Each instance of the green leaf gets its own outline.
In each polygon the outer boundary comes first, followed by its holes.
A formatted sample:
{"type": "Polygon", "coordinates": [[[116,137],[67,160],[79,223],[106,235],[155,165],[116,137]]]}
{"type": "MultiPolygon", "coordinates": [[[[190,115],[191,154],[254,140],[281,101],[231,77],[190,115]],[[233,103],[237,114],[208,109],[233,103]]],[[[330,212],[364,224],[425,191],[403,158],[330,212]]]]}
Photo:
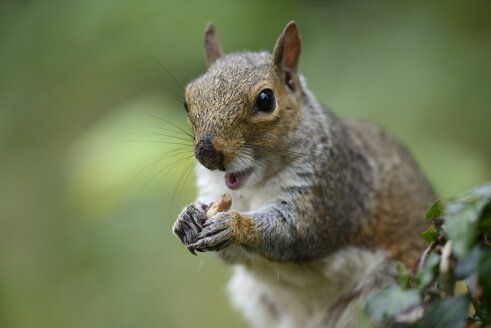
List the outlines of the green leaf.
{"type": "Polygon", "coordinates": [[[431,205],[426,214],[426,217],[427,219],[438,218],[442,217],[444,215],[444,211],[442,211],[439,207],[440,200],[437,200],[436,202],[431,205]]]}
{"type": "Polygon", "coordinates": [[[482,249],[480,245],[475,245],[466,257],[457,261],[454,270],[454,274],[457,279],[464,279],[471,276],[476,273],[477,266],[482,254],[482,249]]]}
{"type": "Polygon", "coordinates": [[[489,317],[491,314],[491,256],[491,249],[487,248],[483,253],[477,267],[479,285],[483,288],[483,297],[486,307],[488,315],[489,317]]]}
{"type": "Polygon", "coordinates": [[[410,276],[408,272],[404,266],[401,262],[397,262],[398,282],[398,286],[402,289],[404,290],[410,288],[410,276]]]}
{"type": "Polygon", "coordinates": [[[476,229],[478,225],[482,225],[483,229],[487,231],[489,228],[488,224],[489,205],[491,201],[491,181],[472,189],[459,197],[456,202],[449,205],[447,208],[446,223],[441,227],[452,241],[453,251],[458,258],[464,258],[468,253],[476,241],[476,229]],[[482,215],[482,220],[480,221],[482,215]]]}
{"type": "Polygon", "coordinates": [[[488,237],[491,237],[491,204],[488,203],[485,208],[484,208],[479,222],[478,225],[479,230],[486,234],[487,234],[488,237]]]}
{"type": "Polygon", "coordinates": [[[438,241],[439,235],[439,234],[435,229],[430,227],[431,228],[427,230],[422,233],[422,237],[427,243],[427,245],[434,241],[438,241]]]}
{"type": "Polygon", "coordinates": [[[418,271],[416,275],[416,280],[419,290],[423,290],[430,281],[433,280],[434,276],[437,271],[437,265],[438,265],[440,261],[440,257],[436,252],[432,252],[428,257],[426,262],[422,270],[418,271]]]}
{"type": "Polygon", "coordinates": [[[447,209],[447,219],[442,228],[450,239],[452,239],[453,251],[458,258],[462,258],[466,256],[476,241],[476,227],[481,226],[481,231],[487,231],[491,230],[489,225],[491,220],[489,218],[490,214],[491,192],[491,182],[477,187],[459,197],[457,202],[449,205],[447,209]]]}
{"type": "Polygon", "coordinates": [[[421,302],[421,298],[419,292],[413,289],[407,290],[402,290],[399,286],[393,285],[389,285],[382,289],[374,292],[368,296],[365,307],[365,311],[375,320],[381,322],[399,313],[406,308],[410,306],[419,305],[421,302]]]}
{"type": "Polygon", "coordinates": [[[436,302],[428,308],[423,317],[421,327],[426,328],[461,328],[465,326],[467,318],[467,313],[469,306],[470,300],[467,295],[459,295],[459,296],[447,298],[436,302]]]}
{"type": "Polygon", "coordinates": [[[475,243],[476,237],[476,231],[479,215],[482,208],[482,200],[479,200],[474,203],[456,203],[448,205],[447,218],[441,229],[446,233],[448,238],[452,240],[452,245],[453,251],[457,258],[464,258],[468,253],[475,243]]]}

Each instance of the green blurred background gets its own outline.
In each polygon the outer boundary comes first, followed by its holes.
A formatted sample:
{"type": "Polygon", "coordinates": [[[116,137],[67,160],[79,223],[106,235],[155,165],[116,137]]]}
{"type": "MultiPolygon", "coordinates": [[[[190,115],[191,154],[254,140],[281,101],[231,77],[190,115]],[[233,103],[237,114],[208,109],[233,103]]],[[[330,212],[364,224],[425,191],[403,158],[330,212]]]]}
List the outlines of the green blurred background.
{"type": "Polygon", "coordinates": [[[207,21],[215,22],[224,51],[270,50],[287,21],[296,19],[304,42],[300,68],[315,95],[342,117],[369,119],[385,127],[407,144],[442,197],[448,198],[491,178],[491,1],[236,1],[100,1],[47,1],[0,1],[0,327],[245,327],[241,317],[229,306],[224,288],[231,271],[208,254],[192,257],[171,233],[171,226],[181,208],[194,199],[191,149],[162,134],[176,135],[175,128],[164,120],[185,128],[185,115],[182,103],[182,86],[205,70],[201,36],[207,21]],[[175,148],[174,156],[166,157],[175,148]]]}

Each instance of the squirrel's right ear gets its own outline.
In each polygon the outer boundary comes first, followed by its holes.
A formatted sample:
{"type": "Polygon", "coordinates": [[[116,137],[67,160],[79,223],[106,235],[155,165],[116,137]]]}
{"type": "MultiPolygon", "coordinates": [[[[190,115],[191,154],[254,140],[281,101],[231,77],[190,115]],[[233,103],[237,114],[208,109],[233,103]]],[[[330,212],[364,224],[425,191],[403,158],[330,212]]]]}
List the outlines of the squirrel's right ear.
{"type": "Polygon", "coordinates": [[[204,44],[206,60],[206,63],[208,67],[215,61],[222,56],[222,51],[220,46],[218,40],[214,25],[212,23],[208,23],[205,30],[204,39],[204,44]]]}
{"type": "Polygon", "coordinates": [[[285,83],[294,91],[294,83],[292,75],[296,74],[301,50],[301,42],[296,23],[291,20],[286,26],[276,43],[273,53],[273,63],[285,73],[285,83]]]}

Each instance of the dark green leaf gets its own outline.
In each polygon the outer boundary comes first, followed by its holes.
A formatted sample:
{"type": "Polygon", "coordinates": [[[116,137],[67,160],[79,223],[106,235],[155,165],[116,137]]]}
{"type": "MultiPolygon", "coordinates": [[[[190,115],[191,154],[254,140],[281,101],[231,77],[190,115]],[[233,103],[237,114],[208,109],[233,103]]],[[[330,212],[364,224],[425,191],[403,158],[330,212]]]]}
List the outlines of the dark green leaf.
{"type": "Polygon", "coordinates": [[[432,241],[438,241],[439,235],[439,234],[434,228],[430,228],[422,233],[422,237],[427,243],[428,246],[432,241]]]}
{"type": "MultiPolygon", "coordinates": [[[[484,302],[473,299],[470,301],[472,302],[475,313],[471,316],[468,318],[474,321],[482,321],[484,325],[485,323],[489,323],[489,319],[486,308],[484,304],[484,302]]],[[[487,326],[485,327],[491,328],[491,326],[487,326]]]]}
{"type": "Polygon", "coordinates": [[[451,240],[454,254],[459,258],[464,258],[475,243],[476,237],[476,229],[478,224],[483,224],[483,229],[487,229],[487,211],[488,205],[491,201],[491,182],[477,187],[459,197],[457,202],[450,204],[447,209],[446,221],[442,228],[451,240]],[[483,214],[483,223],[478,222],[483,214]]]}
{"type": "Polygon", "coordinates": [[[482,254],[482,249],[480,245],[475,245],[472,249],[467,257],[458,260],[455,266],[454,271],[455,277],[458,279],[464,279],[471,276],[476,273],[477,266],[482,254]]]}
{"type": "Polygon", "coordinates": [[[491,313],[491,249],[488,248],[484,251],[478,264],[477,270],[479,277],[479,284],[483,290],[483,298],[487,309],[488,317],[491,313]]]}
{"type": "Polygon", "coordinates": [[[418,287],[420,290],[424,289],[427,284],[433,279],[435,274],[437,265],[438,265],[440,260],[440,256],[435,252],[432,252],[428,257],[423,269],[416,274],[416,280],[418,287]]]}
{"type": "Polygon", "coordinates": [[[404,290],[410,288],[410,282],[409,280],[410,276],[408,272],[404,266],[401,262],[397,262],[398,282],[398,286],[402,289],[404,290]]]}
{"type": "Polygon", "coordinates": [[[452,249],[457,258],[464,258],[475,243],[476,235],[476,228],[478,223],[479,207],[479,201],[475,203],[456,203],[448,205],[447,219],[442,228],[446,233],[448,238],[452,240],[452,249]]]}
{"type": "Polygon", "coordinates": [[[397,314],[409,306],[416,305],[421,303],[421,298],[419,292],[416,290],[403,290],[395,285],[390,285],[373,293],[368,296],[365,307],[365,310],[371,317],[380,322],[397,314]]]}
{"type": "Polygon", "coordinates": [[[426,328],[461,328],[465,326],[467,318],[467,312],[469,307],[470,299],[466,294],[444,299],[436,302],[429,307],[425,313],[423,318],[421,327],[426,328]]]}
{"type": "Polygon", "coordinates": [[[442,217],[444,214],[444,212],[439,208],[439,204],[440,200],[437,200],[428,210],[426,214],[426,217],[427,219],[438,218],[442,217]]]}
{"type": "Polygon", "coordinates": [[[484,233],[489,237],[491,237],[491,204],[488,203],[484,209],[482,213],[481,218],[478,225],[479,230],[484,233]]]}

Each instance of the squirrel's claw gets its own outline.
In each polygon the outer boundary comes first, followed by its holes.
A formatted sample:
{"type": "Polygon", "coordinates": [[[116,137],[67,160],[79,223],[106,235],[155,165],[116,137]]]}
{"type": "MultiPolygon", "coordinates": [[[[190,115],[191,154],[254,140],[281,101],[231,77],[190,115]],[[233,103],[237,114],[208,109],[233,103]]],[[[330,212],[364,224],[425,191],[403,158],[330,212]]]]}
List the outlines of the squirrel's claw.
{"type": "Polygon", "coordinates": [[[229,245],[231,241],[230,234],[230,229],[226,229],[215,233],[211,235],[198,240],[197,242],[191,245],[192,249],[200,252],[213,251],[219,251],[223,249],[229,245]]]}
{"type": "Polygon", "coordinates": [[[203,229],[203,225],[206,219],[206,209],[210,206],[200,203],[195,203],[187,206],[181,213],[173,226],[173,231],[174,233],[188,249],[193,255],[196,255],[193,248],[190,247],[191,244],[195,243],[196,238],[203,229]]]}
{"type": "Polygon", "coordinates": [[[194,245],[190,245],[186,246],[186,247],[190,253],[194,255],[194,256],[198,256],[197,255],[193,246],[194,245]]]}
{"type": "Polygon", "coordinates": [[[232,227],[233,223],[233,217],[226,212],[221,212],[206,221],[203,225],[203,229],[196,237],[195,243],[191,245],[192,249],[200,252],[211,251],[220,251],[229,245],[233,238],[233,231],[232,227]]]}
{"type": "Polygon", "coordinates": [[[176,234],[191,254],[196,255],[196,251],[200,252],[213,251],[220,251],[229,245],[235,240],[234,233],[234,228],[237,224],[236,220],[241,217],[239,213],[235,211],[228,211],[220,212],[208,220],[206,216],[206,212],[210,206],[200,203],[196,203],[187,206],[179,216],[173,227],[174,234],[176,234]]]}

